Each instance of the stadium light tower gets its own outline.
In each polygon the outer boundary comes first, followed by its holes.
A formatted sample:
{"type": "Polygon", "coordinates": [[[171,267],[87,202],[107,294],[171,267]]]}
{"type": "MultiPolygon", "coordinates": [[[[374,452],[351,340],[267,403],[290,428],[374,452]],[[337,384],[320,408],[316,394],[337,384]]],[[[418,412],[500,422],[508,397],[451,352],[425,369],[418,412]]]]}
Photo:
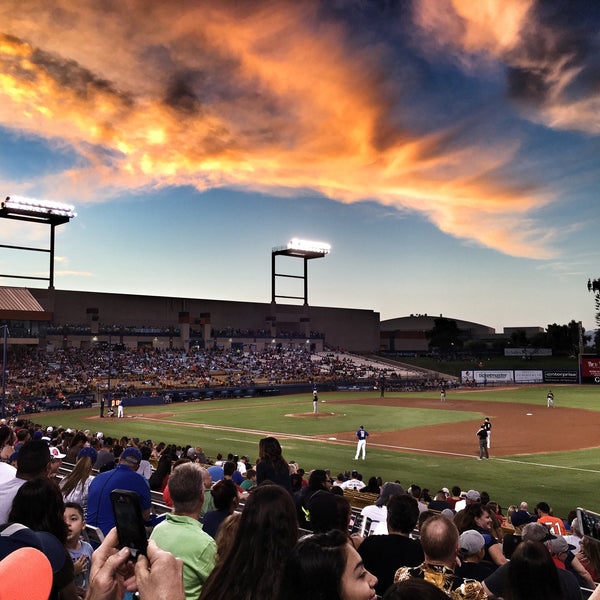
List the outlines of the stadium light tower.
{"type": "Polygon", "coordinates": [[[286,246],[272,248],[272,303],[276,303],[276,298],[281,298],[302,299],[306,307],[308,304],[308,260],[318,258],[322,258],[330,252],[331,247],[328,243],[292,238],[286,246]],[[302,279],[304,284],[304,291],[303,296],[280,295],[276,294],[276,277],[285,277],[289,278],[302,279]],[[285,256],[299,258],[303,259],[304,266],[303,275],[295,275],[279,273],[276,272],[276,256],[285,256]]]}
{"type": "Polygon", "coordinates": [[[16,196],[9,196],[0,203],[0,217],[9,219],[50,225],[50,249],[0,244],[0,248],[6,248],[27,251],[50,253],[49,277],[42,277],[7,274],[0,274],[0,277],[49,281],[49,289],[54,289],[54,260],[55,238],[55,227],[68,222],[77,215],[73,206],[61,203],[16,196]]]}

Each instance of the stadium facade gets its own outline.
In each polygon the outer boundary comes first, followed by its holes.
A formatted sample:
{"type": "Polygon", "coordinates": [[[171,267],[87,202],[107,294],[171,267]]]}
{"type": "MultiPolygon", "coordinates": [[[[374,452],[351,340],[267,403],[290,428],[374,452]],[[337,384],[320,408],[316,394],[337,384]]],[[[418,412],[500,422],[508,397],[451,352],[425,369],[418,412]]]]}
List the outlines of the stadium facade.
{"type": "Polygon", "coordinates": [[[20,344],[49,349],[63,347],[87,348],[96,343],[122,344],[126,348],[150,347],[164,349],[171,348],[188,349],[194,346],[205,348],[238,348],[242,350],[261,350],[267,347],[304,347],[314,352],[323,351],[326,346],[357,352],[373,352],[379,350],[379,313],[366,309],[353,309],[282,304],[154,296],[33,288],[0,287],[0,320],[10,326],[10,345],[20,344]]]}

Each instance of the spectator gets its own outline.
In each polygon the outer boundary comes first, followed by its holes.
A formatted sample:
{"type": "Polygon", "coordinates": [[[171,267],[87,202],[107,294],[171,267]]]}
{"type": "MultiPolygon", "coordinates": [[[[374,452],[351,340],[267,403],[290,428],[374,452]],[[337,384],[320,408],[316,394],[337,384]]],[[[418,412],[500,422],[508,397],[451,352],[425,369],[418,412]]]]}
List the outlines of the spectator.
{"type": "Polygon", "coordinates": [[[563,536],[559,536],[545,542],[547,548],[551,555],[553,561],[558,569],[565,569],[571,572],[576,578],[580,586],[591,589],[595,587],[594,581],[587,569],[583,566],[579,560],[571,551],[575,548],[569,545],[563,536]]]}
{"type": "Polygon", "coordinates": [[[418,522],[419,512],[416,499],[405,494],[390,496],[387,502],[387,523],[388,535],[372,535],[366,538],[358,549],[367,570],[377,577],[378,581],[375,589],[378,595],[382,596],[393,583],[395,573],[399,568],[404,566],[415,567],[422,563],[424,558],[423,552],[419,542],[409,537],[418,522]]]}
{"type": "Polygon", "coordinates": [[[149,479],[150,488],[154,491],[158,491],[163,492],[165,488],[172,469],[172,463],[178,460],[178,458],[175,452],[175,445],[167,445],[164,449],[159,459],[157,467],[149,479]]]}
{"type": "MultiPolygon", "coordinates": [[[[484,580],[483,584],[485,589],[488,594],[498,597],[503,597],[507,579],[507,570],[513,559],[500,567],[491,575],[484,580]]],[[[571,573],[564,569],[557,569],[561,592],[566,600],[581,600],[581,594],[579,585],[575,576],[571,573]]],[[[539,523],[529,523],[524,526],[521,533],[522,541],[517,547],[518,548],[526,541],[544,542],[555,537],[549,532],[547,527],[539,523]]],[[[552,563],[549,552],[545,548],[551,565],[552,563]]]]}
{"type": "Polygon", "coordinates": [[[212,510],[215,510],[214,499],[211,493],[211,489],[213,484],[212,478],[207,468],[203,468],[202,472],[203,476],[204,494],[204,500],[203,505],[201,511],[201,519],[203,519],[206,514],[212,510]]]}
{"type": "Polygon", "coordinates": [[[328,491],[329,487],[327,474],[325,470],[320,469],[316,469],[311,472],[307,486],[303,487],[295,494],[294,499],[296,505],[297,517],[300,528],[309,529],[312,527],[307,519],[309,510],[308,503],[312,495],[320,491],[328,491]]]}
{"type": "Polygon", "coordinates": [[[8,519],[10,523],[18,523],[28,527],[33,531],[49,533],[60,542],[64,556],[62,567],[54,572],[53,584],[49,600],[78,600],[74,577],[74,565],[65,547],[67,536],[67,527],[64,520],[64,502],[57,484],[48,478],[37,478],[26,482],[20,487],[15,496],[8,519]]]}
{"type": "Polygon", "coordinates": [[[182,571],[183,563],[168,552],[161,550],[153,540],[148,542],[147,557],[139,554],[134,568],[128,548],[118,549],[118,538],[116,529],[112,529],[98,549],[93,553],[88,600],[123,600],[126,591],[138,591],[140,600],[185,600],[182,571]]]}
{"type": "Polygon", "coordinates": [[[92,471],[92,467],[97,458],[97,454],[96,450],[90,447],[84,447],[78,454],[77,461],[73,470],[62,479],[59,485],[65,501],[80,504],[84,512],[84,518],[87,518],[87,508],[89,488],[93,479],[92,471]]]}
{"type": "Polygon", "coordinates": [[[387,501],[394,495],[406,494],[404,489],[399,483],[387,482],[382,487],[381,493],[373,505],[366,506],[361,511],[361,517],[372,519],[371,532],[375,531],[376,534],[384,535],[388,533],[387,524],[387,501]]]}
{"type": "Polygon", "coordinates": [[[281,589],[278,596],[271,596],[283,600],[304,600],[308,598],[312,600],[371,600],[376,597],[375,590],[377,578],[365,569],[360,556],[342,532],[335,530],[329,532],[308,536],[299,541],[286,561],[283,573],[281,589]]]}
{"type": "Polygon", "coordinates": [[[74,436],[65,457],[65,462],[72,464],[76,464],[77,457],[80,451],[88,442],[88,437],[84,432],[78,431],[74,436]]]}
{"type": "Polygon", "coordinates": [[[473,529],[480,532],[483,536],[485,540],[485,549],[484,560],[491,562],[498,566],[502,565],[507,561],[502,552],[502,547],[493,534],[492,529],[492,520],[487,507],[480,504],[471,504],[466,509],[462,520],[458,526],[460,532],[473,529]]]}
{"type": "Polygon", "coordinates": [[[166,520],[155,527],[150,537],[161,548],[168,551],[183,561],[183,575],[186,600],[197,600],[203,585],[214,567],[216,554],[216,545],[212,537],[203,531],[199,519],[204,498],[203,477],[202,468],[196,463],[187,462],[176,467],[169,479],[169,488],[174,510],[172,514],[166,513],[166,520]]]}
{"type": "Polygon", "coordinates": [[[144,519],[149,521],[151,509],[151,497],[148,482],[136,472],[141,460],[141,453],[136,448],[128,447],[121,454],[118,465],[115,469],[96,475],[91,483],[89,488],[87,522],[92,525],[100,528],[105,536],[115,524],[110,497],[110,492],[115,489],[123,489],[137,492],[139,496],[144,519]]]}
{"type": "MultiPolygon", "coordinates": [[[[580,542],[579,549],[576,556],[580,562],[589,573],[594,582],[600,582],[600,545],[598,541],[587,537],[583,537],[580,542]]],[[[577,523],[575,527],[579,527],[577,523]]],[[[574,530],[573,524],[572,529],[574,530]]]]}
{"type": "Polygon", "coordinates": [[[6,523],[15,497],[18,490],[26,481],[43,477],[47,479],[50,467],[50,452],[48,444],[43,440],[40,439],[36,440],[32,440],[23,445],[19,453],[17,461],[17,468],[13,476],[6,479],[0,487],[0,524],[6,523]]]}
{"type": "Polygon", "coordinates": [[[142,459],[138,468],[137,473],[143,476],[148,482],[153,472],[152,466],[149,460],[151,457],[152,451],[151,447],[143,443],[139,448],[142,458],[142,459]]]}
{"type": "Polygon", "coordinates": [[[214,501],[215,509],[205,514],[203,520],[203,530],[212,537],[215,538],[221,524],[227,517],[233,513],[238,503],[238,494],[237,489],[233,481],[223,479],[214,485],[211,492],[214,501]]]}
{"type": "Polygon", "coordinates": [[[58,484],[60,480],[58,476],[58,472],[62,465],[63,458],[65,457],[65,454],[61,453],[59,448],[55,446],[50,446],[50,450],[51,458],[50,467],[48,477],[54,481],[58,484]]]}
{"type": "Polygon", "coordinates": [[[362,476],[354,469],[351,474],[351,478],[341,483],[340,486],[343,490],[354,490],[359,491],[361,490],[366,486],[362,480],[362,476]]]}
{"type": "Polygon", "coordinates": [[[254,600],[258,598],[277,598],[280,594],[280,586],[282,582],[282,565],[297,541],[298,529],[293,502],[288,492],[278,485],[264,484],[258,486],[249,496],[239,521],[239,525],[228,553],[221,558],[201,591],[200,600],[254,600]]]}
{"type": "Polygon", "coordinates": [[[114,468],[115,464],[115,457],[113,453],[113,448],[114,442],[111,437],[107,437],[102,440],[102,445],[97,454],[97,458],[94,464],[94,468],[101,472],[114,468]]]}
{"type": "Polygon", "coordinates": [[[522,535],[521,537],[523,527],[529,523],[536,521],[536,517],[530,515],[526,510],[516,510],[511,515],[510,519],[514,529],[514,533],[506,533],[503,540],[503,554],[509,561],[517,546],[522,540],[522,535]]]}
{"type": "MultiPolygon", "coordinates": [[[[349,501],[341,495],[338,495],[326,490],[320,490],[313,494],[307,502],[307,506],[310,518],[309,524],[313,532],[318,533],[324,533],[332,529],[336,529],[348,535],[351,509],[349,501]]],[[[355,547],[358,547],[362,541],[362,537],[357,534],[352,536],[351,540],[355,547]]]]}
{"type": "Polygon", "coordinates": [[[251,468],[246,470],[245,478],[240,485],[243,492],[248,492],[252,489],[257,486],[256,479],[256,471],[251,468]]]}
{"type": "Polygon", "coordinates": [[[79,595],[83,596],[89,585],[89,575],[93,550],[92,546],[86,541],[82,540],[82,536],[85,530],[86,522],[85,522],[83,509],[80,504],[73,502],[65,502],[64,520],[67,527],[67,534],[65,546],[74,564],[75,584],[79,595]]]}
{"type": "Polygon", "coordinates": [[[0,425],[0,462],[7,462],[8,460],[15,450],[14,446],[16,439],[16,437],[12,429],[6,425],[0,425]]]}
{"type": "Polygon", "coordinates": [[[558,572],[548,552],[540,542],[524,541],[516,549],[507,567],[506,583],[504,587],[503,596],[509,600],[564,600],[558,576],[558,572]]]}
{"type": "Polygon", "coordinates": [[[552,515],[552,511],[549,505],[545,502],[539,502],[536,506],[536,513],[538,517],[537,521],[549,527],[551,532],[555,535],[568,535],[564,524],[562,520],[552,515]]]}
{"type": "Polygon", "coordinates": [[[381,490],[376,477],[370,477],[367,484],[359,491],[366,493],[370,493],[380,495],[381,490]]]}
{"type": "Polygon", "coordinates": [[[452,508],[450,504],[447,500],[444,492],[440,490],[435,494],[434,499],[429,502],[428,506],[429,510],[432,510],[440,512],[446,509],[452,508]]]}
{"type": "Polygon", "coordinates": [[[580,549],[581,542],[583,535],[579,523],[579,519],[576,517],[571,520],[570,526],[570,534],[564,537],[568,543],[574,547],[574,552],[578,553],[580,549]]]}
{"type": "Polygon", "coordinates": [[[456,575],[465,579],[474,579],[481,582],[495,571],[495,567],[492,563],[483,560],[485,553],[485,540],[483,535],[479,532],[475,530],[467,530],[459,535],[459,552],[460,564],[455,570],[456,575]]]}
{"type": "Polygon", "coordinates": [[[237,530],[239,526],[239,520],[241,516],[241,512],[234,512],[225,519],[219,528],[215,541],[217,548],[216,564],[220,564],[223,559],[223,557],[228,555],[234,543],[237,530]]]}
{"type": "Polygon", "coordinates": [[[267,480],[283,487],[291,493],[291,485],[289,469],[287,461],[283,458],[282,451],[279,441],[273,437],[267,437],[261,439],[259,443],[259,453],[260,461],[257,466],[256,470],[257,474],[257,485],[267,480]]]}
{"type": "Polygon", "coordinates": [[[423,563],[416,567],[402,567],[395,574],[395,583],[413,577],[431,581],[446,593],[454,598],[471,598],[484,600],[486,597],[481,582],[466,582],[454,574],[458,549],[459,532],[453,522],[445,516],[435,514],[427,519],[422,525],[420,539],[425,558],[423,563]]]}

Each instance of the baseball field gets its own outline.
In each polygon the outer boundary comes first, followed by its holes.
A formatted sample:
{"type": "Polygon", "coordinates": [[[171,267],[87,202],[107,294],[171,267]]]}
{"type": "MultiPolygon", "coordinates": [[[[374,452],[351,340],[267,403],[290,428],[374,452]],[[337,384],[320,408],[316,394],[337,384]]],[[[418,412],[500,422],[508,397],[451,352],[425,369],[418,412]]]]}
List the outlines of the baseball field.
{"type": "Polygon", "coordinates": [[[547,501],[561,517],[579,505],[600,513],[600,388],[589,386],[553,386],[556,408],[546,408],[547,385],[490,389],[450,390],[442,404],[438,391],[386,393],[384,399],[375,391],[319,393],[319,414],[313,414],[312,394],[208,401],[125,408],[125,419],[100,418],[97,408],[35,415],[35,423],[100,431],[113,437],[125,435],[155,442],[198,445],[210,456],[232,452],[256,460],[259,438],[272,434],[280,439],[287,461],[294,460],[307,471],[313,468],[328,468],[334,476],[341,471],[357,469],[366,481],[370,476],[380,476],[385,482],[398,480],[406,487],[415,483],[434,492],[443,487],[460,486],[462,490],[475,489],[486,492],[504,508],[525,500],[532,508],[539,501],[547,501]],[[475,433],[485,416],[490,418],[492,426],[490,460],[477,461],[478,443],[475,433]],[[366,461],[355,461],[355,431],[362,424],[369,433],[366,461]]]}

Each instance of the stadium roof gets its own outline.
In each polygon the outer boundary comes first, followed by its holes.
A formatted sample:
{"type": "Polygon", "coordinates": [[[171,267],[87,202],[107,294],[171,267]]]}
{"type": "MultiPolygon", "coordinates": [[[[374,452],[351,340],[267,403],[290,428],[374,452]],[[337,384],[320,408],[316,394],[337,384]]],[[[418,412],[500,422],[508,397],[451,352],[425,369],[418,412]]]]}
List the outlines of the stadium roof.
{"type": "Polygon", "coordinates": [[[26,288],[4,287],[0,287],[0,319],[5,320],[23,320],[46,321],[51,320],[51,313],[45,311],[39,303],[26,288]]]}

